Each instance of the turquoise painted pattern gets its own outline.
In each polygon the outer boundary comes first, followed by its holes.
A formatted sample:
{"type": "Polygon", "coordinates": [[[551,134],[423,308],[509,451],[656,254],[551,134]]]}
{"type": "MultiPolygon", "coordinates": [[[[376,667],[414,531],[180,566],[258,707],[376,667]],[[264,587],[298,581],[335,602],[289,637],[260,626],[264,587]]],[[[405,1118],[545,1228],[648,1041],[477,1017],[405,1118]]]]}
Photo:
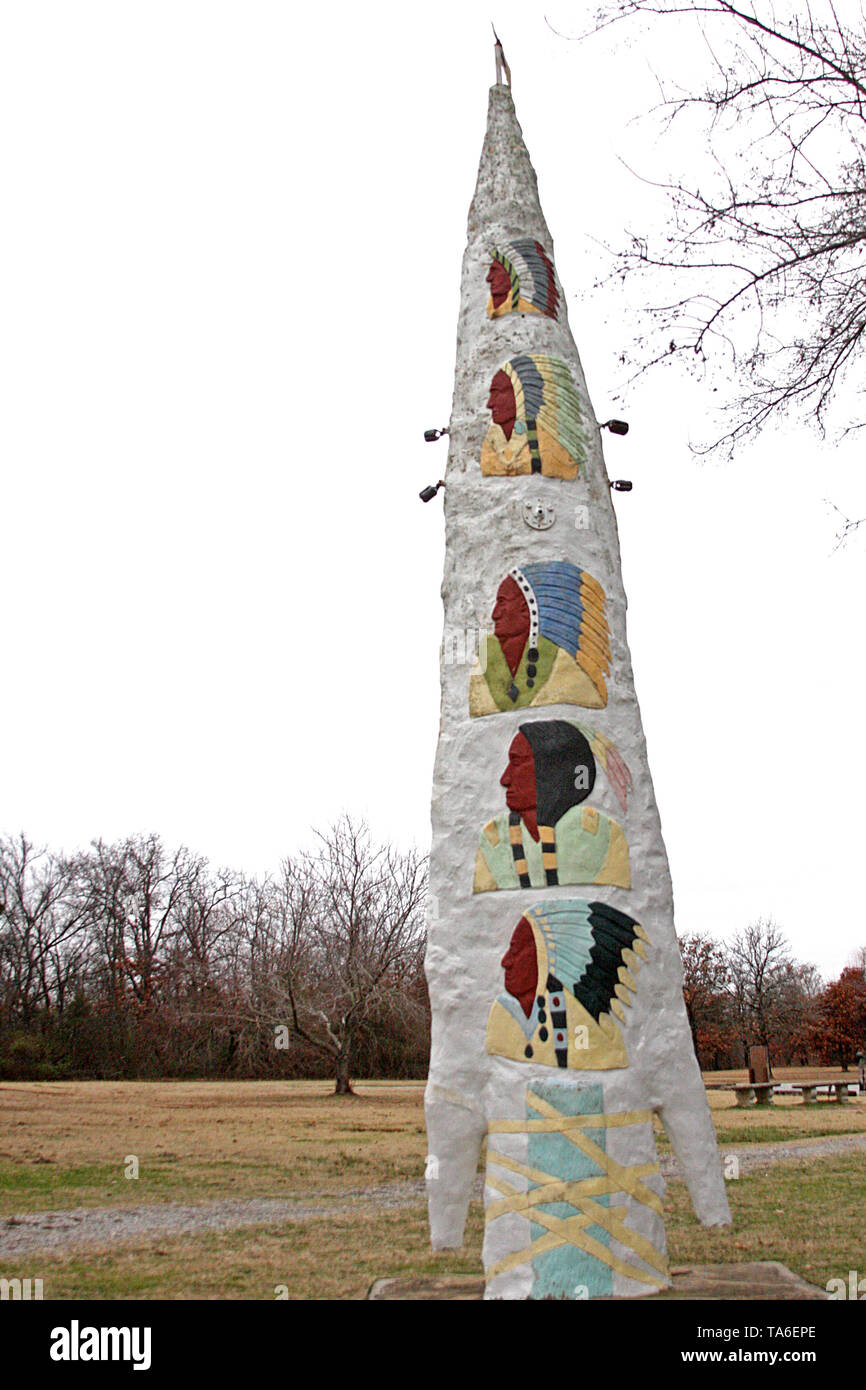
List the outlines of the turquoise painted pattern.
{"type": "MultiPolygon", "coordinates": [[[[532,1299],[573,1299],[577,1297],[597,1298],[613,1295],[613,1270],[592,1255],[567,1243],[554,1249],[537,1255],[532,1260],[533,1274],[532,1299]]],[[[561,1133],[529,1133],[527,1163],[556,1180],[575,1181],[602,1175],[598,1165],[561,1133]]],[[[580,1086],[559,1081],[535,1081],[528,1088],[529,1093],[537,1095],[566,1117],[603,1113],[603,1090],[601,1085],[580,1086]]],[[[540,1210],[561,1218],[568,1218],[578,1213],[567,1201],[541,1205],[540,1210]]],[[[609,1248],[612,1239],[604,1229],[593,1225],[585,1228],[588,1235],[609,1248]]],[[[598,1147],[606,1151],[606,1129],[599,1127],[587,1131],[598,1147]]],[[[532,1222],[530,1238],[534,1241],[547,1233],[546,1228],[532,1222]]],[[[610,1200],[607,1194],[593,1198],[599,1205],[608,1206],[610,1200]]],[[[537,1119],[538,1115],[527,1102],[527,1119],[537,1119]]],[[[542,1185],[530,1182],[530,1191],[542,1185]]]]}

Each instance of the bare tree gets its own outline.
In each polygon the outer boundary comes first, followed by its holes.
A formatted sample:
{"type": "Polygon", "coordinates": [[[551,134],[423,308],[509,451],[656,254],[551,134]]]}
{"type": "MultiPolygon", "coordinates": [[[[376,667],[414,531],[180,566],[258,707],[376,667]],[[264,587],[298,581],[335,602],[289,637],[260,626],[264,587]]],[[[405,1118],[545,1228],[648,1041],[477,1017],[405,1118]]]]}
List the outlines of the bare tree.
{"type": "Polygon", "coordinates": [[[819,998],[824,990],[824,982],[818,970],[812,963],[789,961],[778,973],[770,1018],[777,1060],[786,1059],[789,1063],[795,1061],[802,1065],[808,1065],[814,1048],[814,1020],[819,998]]]}
{"type": "MultiPolygon", "coordinates": [[[[859,6],[843,21],[831,0],[780,6],[765,0],[613,0],[598,13],[594,32],[625,20],[669,24],[672,37],[691,21],[710,63],[706,75],[695,77],[695,48],[689,49],[690,69],[676,88],[672,77],[659,78],[664,122],[701,121],[705,153],[698,175],[668,181],[670,219],[656,237],[638,228],[618,258],[617,276],[648,271],[654,299],[647,307],[647,331],[633,351],[635,371],[680,359],[712,377],[727,399],[728,428],[707,447],[733,447],[784,414],[814,422],[822,433],[837,405],[847,432],[866,423],[843,386],[862,377],[866,336],[866,22],[859,6]]],[[[845,519],[844,536],[861,523],[845,519]]]]}
{"type": "Polygon", "coordinates": [[[847,1071],[850,1062],[856,1060],[866,1044],[866,980],[860,968],[855,964],[844,969],[836,980],[831,981],[818,999],[814,1027],[814,1040],[824,1059],[837,1061],[842,1071],[847,1071]]]}
{"type": "Polygon", "coordinates": [[[728,989],[733,1002],[745,1054],[754,1042],[767,1046],[772,1063],[775,1035],[783,1026],[787,1031],[792,1025],[792,973],[794,969],[787,941],[778,926],[771,920],[760,919],[733,938],[726,949],[728,989]]]}
{"type": "Polygon", "coordinates": [[[63,1004],[71,960],[69,949],[83,913],[73,889],[73,876],[66,859],[43,848],[38,849],[23,835],[0,838],[0,977],[5,1015],[26,1026],[37,1008],[46,1013],[63,1004]]]}
{"type": "Polygon", "coordinates": [[[234,998],[238,949],[243,937],[242,919],[245,904],[244,877],[226,868],[211,872],[205,859],[190,858],[189,871],[173,909],[173,929],[161,953],[160,1026],[166,1037],[166,1051],[172,1065],[184,1075],[232,1068],[237,1059],[236,1035],[231,1026],[227,1001],[234,998]]]}
{"type": "Polygon", "coordinates": [[[110,845],[97,840],[89,852],[78,857],[75,870],[82,909],[95,947],[105,1013],[105,1029],[120,1067],[163,1069],[166,1039],[161,1010],[173,945],[184,930],[188,934],[195,917],[193,900],[197,889],[207,902],[207,864],[184,847],[168,852],[157,835],[132,836],[110,845]]]}
{"type": "Polygon", "coordinates": [[[352,1094],[351,1080],[366,1026],[384,1016],[422,1016],[423,1006],[415,986],[420,975],[423,950],[423,913],[426,896],[426,861],[413,850],[402,853],[388,846],[374,846],[367,827],[344,816],[329,832],[319,835],[319,849],[283,863],[280,877],[263,889],[250,928],[250,986],[244,1009],[275,1034],[282,1028],[321,1056],[328,1058],[335,1072],[335,1094],[352,1094]]]}
{"type": "Polygon", "coordinates": [[[709,1065],[706,1059],[728,1049],[731,1034],[728,968],[725,952],[719,944],[702,933],[686,933],[679,939],[683,966],[683,993],[696,1057],[700,1064],[709,1065]]]}
{"type": "Polygon", "coordinates": [[[211,987],[225,962],[232,954],[230,939],[236,935],[242,910],[243,878],[225,867],[214,874],[210,871],[206,860],[190,857],[187,861],[183,890],[173,905],[173,915],[176,926],[168,959],[168,972],[185,980],[185,989],[192,995],[206,992],[211,987]]]}
{"type": "Polygon", "coordinates": [[[848,965],[857,968],[865,978],[866,976],[866,946],[861,946],[854,951],[849,958],[848,965]]]}
{"type": "Polygon", "coordinates": [[[169,943],[181,929],[181,918],[185,913],[187,930],[194,919],[191,895],[197,885],[200,889],[207,876],[207,865],[183,846],[173,853],[167,852],[156,834],[145,836],[132,836],[111,846],[97,840],[90,855],[82,858],[78,866],[89,919],[101,930],[106,956],[122,990],[131,992],[141,1011],[146,1013],[153,1004],[169,943]]]}

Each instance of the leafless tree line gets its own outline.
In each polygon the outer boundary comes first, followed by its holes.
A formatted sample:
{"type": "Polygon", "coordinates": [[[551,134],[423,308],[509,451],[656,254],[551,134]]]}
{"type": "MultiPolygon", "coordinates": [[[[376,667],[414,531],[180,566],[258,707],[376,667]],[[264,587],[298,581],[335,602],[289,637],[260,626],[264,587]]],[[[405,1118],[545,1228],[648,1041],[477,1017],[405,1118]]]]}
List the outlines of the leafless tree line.
{"type": "MultiPolygon", "coordinates": [[[[34,846],[24,835],[0,838],[0,1079],[86,1077],[334,1077],[338,1093],[349,1092],[353,1076],[424,1076],[429,1050],[429,1008],[423,972],[426,863],[418,854],[375,845],[365,827],[345,818],[317,839],[316,848],[284,860],[276,873],[260,879],[210,865],[184,847],[170,852],[156,835],[93,843],[86,852],[67,856],[34,846]]],[[[695,933],[681,938],[685,999],[698,1059],[706,1069],[742,1066],[753,1043],[766,1045],[776,1065],[825,1061],[847,1067],[866,1044],[866,950],[835,981],[823,982],[814,966],[795,961],[781,929],[771,921],[756,921],[726,944],[695,933]]]]}
{"type": "Polygon", "coordinates": [[[704,1070],[746,1066],[751,1046],[758,1044],[768,1048],[771,1064],[805,1066],[822,1064],[837,1065],[845,1071],[866,1044],[866,950],[861,950],[835,981],[824,981],[813,964],[795,961],[781,928],[771,920],[757,920],[725,943],[694,932],[680,939],[684,970],[684,993],[696,1054],[704,1070]]]}
{"type": "Polygon", "coordinates": [[[415,852],[374,845],[366,828],[344,817],[308,851],[284,860],[275,874],[260,879],[211,865],[185,848],[170,852],[156,835],[93,843],[88,851],[67,856],[34,846],[24,835],[0,838],[0,1077],[66,1077],[237,1076],[262,1077],[333,1076],[338,1092],[350,1091],[352,1076],[424,1075],[429,1043],[429,1011],[423,973],[426,862],[415,852]]]}

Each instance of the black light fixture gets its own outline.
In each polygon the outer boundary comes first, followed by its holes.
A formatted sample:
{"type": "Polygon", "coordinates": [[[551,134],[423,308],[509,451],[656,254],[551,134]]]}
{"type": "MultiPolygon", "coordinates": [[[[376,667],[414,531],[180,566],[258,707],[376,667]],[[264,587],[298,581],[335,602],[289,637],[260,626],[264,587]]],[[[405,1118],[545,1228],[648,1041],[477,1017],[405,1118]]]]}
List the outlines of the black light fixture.
{"type": "Polygon", "coordinates": [[[424,438],[426,442],[434,442],[449,432],[447,427],[435,429],[435,428],[424,430],[424,438]]]}
{"type": "Polygon", "coordinates": [[[436,497],[439,489],[445,486],[444,480],[439,480],[435,486],[430,485],[425,488],[418,494],[422,501],[426,503],[436,497]]]}
{"type": "Polygon", "coordinates": [[[609,482],[609,487],[613,490],[621,492],[630,492],[633,488],[633,483],[628,480],[615,480],[609,482]]]}
{"type": "Polygon", "coordinates": [[[599,429],[607,429],[614,434],[623,436],[627,434],[629,430],[629,426],[627,422],[615,419],[612,419],[599,425],[599,429]]]}

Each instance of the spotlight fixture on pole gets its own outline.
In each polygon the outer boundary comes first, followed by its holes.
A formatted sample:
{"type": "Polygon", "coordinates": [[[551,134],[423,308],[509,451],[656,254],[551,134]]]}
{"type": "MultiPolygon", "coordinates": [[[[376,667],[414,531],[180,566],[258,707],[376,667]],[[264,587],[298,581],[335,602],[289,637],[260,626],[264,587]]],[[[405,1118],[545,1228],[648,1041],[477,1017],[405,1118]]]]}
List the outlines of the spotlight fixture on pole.
{"type": "Polygon", "coordinates": [[[624,436],[629,432],[629,424],[623,420],[612,419],[599,425],[599,429],[608,429],[611,433],[624,436]]]}
{"type": "Polygon", "coordinates": [[[621,492],[630,492],[633,487],[633,483],[628,480],[614,480],[609,482],[609,487],[613,490],[621,492]]]}
{"type": "Polygon", "coordinates": [[[426,442],[434,442],[449,432],[447,427],[441,428],[432,428],[424,431],[424,438],[426,442]]]}
{"type": "Polygon", "coordinates": [[[444,480],[439,480],[435,486],[430,485],[425,488],[418,494],[422,501],[426,503],[433,499],[437,494],[439,489],[445,486],[444,480]]]}

